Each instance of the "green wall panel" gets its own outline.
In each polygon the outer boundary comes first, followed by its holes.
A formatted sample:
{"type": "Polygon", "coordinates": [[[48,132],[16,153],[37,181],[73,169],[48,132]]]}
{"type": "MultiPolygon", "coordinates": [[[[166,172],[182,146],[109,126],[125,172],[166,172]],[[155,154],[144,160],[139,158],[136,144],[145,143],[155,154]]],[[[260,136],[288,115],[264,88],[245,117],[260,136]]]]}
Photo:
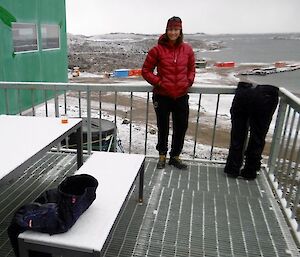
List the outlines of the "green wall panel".
{"type": "MultiPolygon", "coordinates": [[[[65,0],[0,0],[0,36],[1,40],[0,49],[0,81],[39,82],[37,81],[48,82],[68,82],[67,71],[68,64],[67,53],[66,18],[65,9],[65,0]],[[33,23],[37,25],[39,50],[35,52],[17,53],[13,54],[12,33],[11,28],[6,20],[15,18],[18,23],[33,23]],[[60,49],[46,50],[41,50],[41,24],[56,24],[60,26],[60,49]]],[[[4,90],[0,90],[0,113],[8,113],[15,114],[32,106],[32,98],[35,105],[44,101],[44,93],[37,90],[33,92],[25,90],[18,91],[16,90],[10,90],[9,94],[5,94],[4,90]],[[9,111],[5,110],[7,105],[9,106],[9,111]],[[8,98],[8,103],[6,101],[8,98]]],[[[49,99],[55,94],[47,92],[47,98],[49,99]]]]}

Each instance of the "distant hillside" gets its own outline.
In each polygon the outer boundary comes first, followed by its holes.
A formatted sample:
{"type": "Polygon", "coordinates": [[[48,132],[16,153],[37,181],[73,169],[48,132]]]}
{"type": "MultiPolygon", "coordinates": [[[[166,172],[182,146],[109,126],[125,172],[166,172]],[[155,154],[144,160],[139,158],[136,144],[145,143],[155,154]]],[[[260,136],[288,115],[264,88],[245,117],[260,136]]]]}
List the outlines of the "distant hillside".
{"type": "MultiPolygon", "coordinates": [[[[116,69],[123,68],[141,68],[148,50],[157,43],[158,35],[137,34],[131,33],[111,33],[102,35],[89,36],[68,34],[68,47],[69,51],[68,55],[69,61],[69,68],[73,68],[75,66],[79,66],[82,71],[86,71],[94,73],[111,72],[116,69]]],[[[221,42],[212,42],[205,40],[204,34],[200,33],[195,34],[189,34],[185,35],[185,41],[190,43],[196,52],[203,50],[215,50],[224,47],[221,42]]]]}

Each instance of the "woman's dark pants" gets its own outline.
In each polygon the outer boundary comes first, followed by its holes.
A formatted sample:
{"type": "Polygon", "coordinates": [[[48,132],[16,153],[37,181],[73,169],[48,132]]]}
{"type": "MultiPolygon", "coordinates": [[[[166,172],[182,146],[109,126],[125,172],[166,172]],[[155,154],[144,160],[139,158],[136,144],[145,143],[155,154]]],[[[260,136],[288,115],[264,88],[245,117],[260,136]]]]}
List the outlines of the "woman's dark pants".
{"type": "Polygon", "coordinates": [[[231,175],[239,175],[240,169],[243,163],[243,150],[244,150],[249,128],[250,126],[250,135],[247,147],[245,153],[245,164],[244,171],[246,171],[250,177],[256,177],[256,171],[260,170],[261,162],[261,157],[265,143],[265,138],[269,128],[273,115],[278,103],[278,88],[270,85],[261,85],[253,86],[251,83],[241,82],[238,85],[230,110],[232,126],[231,133],[231,138],[229,152],[224,172],[231,175]]]}
{"type": "Polygon", "coordinates": [[[189,106],[188,102],[189,96],[185,95],[176,99],[170,98],[170,97],[153,94],[153,103],[156,114],[157,119],[158,135],[158,142],[156,148],[160,155],[166,155],[168,151],[168,138],[169,132],[170,114],[172,114],[173,127],[173,131],[171,147],[170,156],[179,156],[182,150],[185,136],[188,126],[189,106]]]}

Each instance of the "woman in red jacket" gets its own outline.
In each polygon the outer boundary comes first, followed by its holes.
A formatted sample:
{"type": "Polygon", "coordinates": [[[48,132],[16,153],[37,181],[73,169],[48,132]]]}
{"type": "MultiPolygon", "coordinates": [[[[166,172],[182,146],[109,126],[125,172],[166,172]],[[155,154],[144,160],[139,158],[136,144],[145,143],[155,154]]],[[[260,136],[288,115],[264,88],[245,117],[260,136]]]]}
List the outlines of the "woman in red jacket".
{"type": "Polygon", "coordinates": [[[182,23],[180,18],[174,16],[168,20],[165,34],[160,37],[157,45],[152,48],[148,53],[142,68],[142,77],[153,86],[153,103],[157,118],[158,136],[158,142],[156,148],[159,153],[159,161],[156,168],[161,169],[165,167],[166,159],[166,155],[168,151],[169,118],[172,112],[173,130],[172,141],[170,154],[169,165],[173,165],[180,169],[186,169],[187,165],[182,162],[179,157],[183,147],[185,134],[188,126],[189,107],[188,100],[189,98],[188,93],[189,87],[193,85],[195,74],[195,60],[194,53],[190,45],[183,42],[182,23]]]}

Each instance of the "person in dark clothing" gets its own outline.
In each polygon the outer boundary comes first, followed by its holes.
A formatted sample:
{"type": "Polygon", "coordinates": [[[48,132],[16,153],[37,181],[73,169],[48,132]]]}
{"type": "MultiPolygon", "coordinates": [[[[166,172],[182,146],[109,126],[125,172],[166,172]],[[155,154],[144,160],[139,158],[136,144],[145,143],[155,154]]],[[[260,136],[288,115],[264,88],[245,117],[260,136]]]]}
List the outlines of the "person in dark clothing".
{"type": "Polygon", "coordinates": [[[179,157],[182,151],[186,131],[188,126],[189,106],[188,101],[189,97],[187,93],[189,88],[193,84],[195,76],[195,57],[191,46],[183,42],[182,23],[180,18],[174,16],[168,20],[165,34],[161,35],[156,46],[151,49],[148,53],[142,68],[142,75],[146,81],[153,85],[153,103],[157,118],[158,136],[158,142],[156,148],[159,153],[159,161],[156,168],[161,169],[165,167],[166,159],[166,155],[168,151],[168,143],[170,116],[172,113],[173,129],[172,141],[170,154],[169,165],[173,165],[180,169],[186,169],[187,165],[183,163],[179,157]],[[157,72],[154,71],[156,67],[157,72]]]}
{"type": "Polygon", "coordinates": [[[229,152],[224,171],[228,176],[236,178],[236,177],[241,176],[246,179],[251,180],[256,178],[257,172],[261,166],[261,157],[265,144],[265,138],[269,128],[273,115],[278,103],[278,88],[271,85],[256,85],[252,83],[244,82],[239,82],[236,91],[230,111],[231,115],[231,121],[232,125],[231,132],[231,136],[229,152]],[[249,127],[250,129],[250,134],[248,144],[245,153],[245,164],[242,170],[240,170],[243,164],[245,144],[246,144],[249,127]]]}

